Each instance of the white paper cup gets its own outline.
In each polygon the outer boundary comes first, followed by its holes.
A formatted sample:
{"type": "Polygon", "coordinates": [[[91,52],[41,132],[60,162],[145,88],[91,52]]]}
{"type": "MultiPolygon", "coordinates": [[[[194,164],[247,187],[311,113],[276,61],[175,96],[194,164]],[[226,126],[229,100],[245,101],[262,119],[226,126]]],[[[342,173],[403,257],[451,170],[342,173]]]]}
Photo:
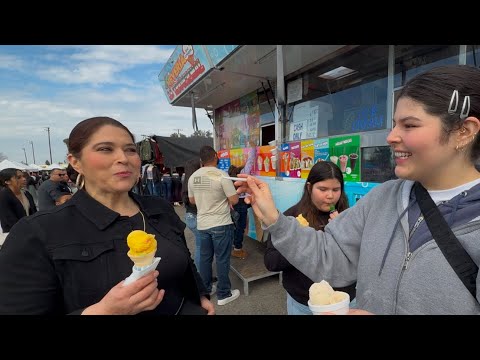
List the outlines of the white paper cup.
{"type": "Polygon", "coordinates": [[[324,315],[325,313],[329,313],[337,315],[344,315],[348,314],[349,310],[350,297],[348,293],[340,292],[347,296],[343,300],[339,302],[334,304],[324,305],[314,305],[310,303],[310,300],[308,300],[308,305],[314,316],[315,315],[324,315]]]}

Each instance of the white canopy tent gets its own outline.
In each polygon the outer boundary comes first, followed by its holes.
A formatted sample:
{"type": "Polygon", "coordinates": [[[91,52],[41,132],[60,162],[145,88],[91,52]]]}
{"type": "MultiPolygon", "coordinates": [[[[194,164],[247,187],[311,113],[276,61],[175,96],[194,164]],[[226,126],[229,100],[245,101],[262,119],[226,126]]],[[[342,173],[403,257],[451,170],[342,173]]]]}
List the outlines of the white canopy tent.
{"type": "Polygon", "coordinates": [[[40,166],[35,164],[29,164],[29,167],[34,170],[30,170],[33,171],[40,171],[44,169],[40,166]]]}
{"type": "Polygon", "coordinates": [[[50,171],[56,169],[66,169],[68,165],[66,164],[57,163],[53,163],[53,164],[47,166],[42,170],[46,170],[50,171]]]}
{"type": "Polygon", "coordinates": [[[24,171],[35,171],[38,169],[30,167],[29,165],[25,165],[21,163],[14,161],[6,159],[1,162],[0,163],[0,170],[6,169],[7,168],[11,168],[18,169],[24,171]]]}

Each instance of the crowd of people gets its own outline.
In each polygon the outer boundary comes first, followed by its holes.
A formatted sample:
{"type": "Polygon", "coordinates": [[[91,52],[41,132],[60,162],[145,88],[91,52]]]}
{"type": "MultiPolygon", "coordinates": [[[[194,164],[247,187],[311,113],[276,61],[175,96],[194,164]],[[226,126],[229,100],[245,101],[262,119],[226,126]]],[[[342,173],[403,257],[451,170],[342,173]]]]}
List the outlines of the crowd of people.
{"type": "Polygon", "coordinates": [[[251,208],[269,234],[264,261],[268,270],[283,272],[283,285],[287,293],[287,314],[311,314],[307,304],[309,285],[325,280],[338,290],[347,292],[353,300],[349,314],[480,314],[479,294],[477,289],[480,248],[477,241],[480,233],[480,174],[476,166],[480,157],[480,69],[463,65],[435,67],[410,79],[400,91],[393,116],[393,128],[386,139],[394,154],[396,179],[384,182],[371,190],[353,206],[348,206],[342,172],[334,163],[326,161],[315,164],[306,179],[301,200],[282,214],[278,211],[268,184],[241,168],[230,168],[230,175],[247,178],[236,182],[226,178],[229,174],[217,168],[218,156],[212,146],[201,147],[198,158],[186,163],[182,200],[186,208],[185,223],[179,218],[170,202],[158,196],[144,196],[131,191],[141,178],[141,163],[131,131],[113,118],[97,117],[83,120],[74,127],[69,136],[68,157],[78,188],[75,194],[62,187],[68,173],[56,168],[38,189],[38,206],[25,189],[28,183],[21,170],[7,169],[0,171],[0,221],[4,231],[9,233],[0,252],[0,314],[166,314],[215,314],[215,305],[209,298],[216,293],[218,307],[238,299],[241,291],[232,288],[229,277],[231,257],[246,258],[243,242],[247,206],[251,208]],[[126,239],[132,230],[142,230],[156,236],[157,244],[156,255],[162,258],[156,270],[125,287],[123,283],[132,270],[126,239]],[[187,225],[195,235],[194,260],[186,244],[184,230],[187,225]],[[212,266],[215,258],[218,281],[213,277],[212,266]]]}

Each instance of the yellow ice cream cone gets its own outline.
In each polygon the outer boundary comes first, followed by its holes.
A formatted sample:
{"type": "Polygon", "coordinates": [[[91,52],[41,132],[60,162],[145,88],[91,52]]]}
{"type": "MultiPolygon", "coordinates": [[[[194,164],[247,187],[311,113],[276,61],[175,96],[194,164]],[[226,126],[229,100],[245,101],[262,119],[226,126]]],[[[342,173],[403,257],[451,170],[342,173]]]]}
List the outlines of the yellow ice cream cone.
{"type": "Polygon", "coordinates": [[[139,255],[131,255],[129,250],[127,254],[132,261],[133,261],[135,266],[138,267],[143,267],[152,264],[154,258],[156,253],[156,249],[152,252],[147,254],[139,255]]]}
{"type": "Polygon", "coordinates": [[[155,239],[155,235],[147,233],[141,230],[134,230],[128,235],[127,239],[127,243],[130,249],[127,254],[137,267],[141,267],[150,265],[152,263],[155,256],[157,247],[157,243],[155,239]]]}

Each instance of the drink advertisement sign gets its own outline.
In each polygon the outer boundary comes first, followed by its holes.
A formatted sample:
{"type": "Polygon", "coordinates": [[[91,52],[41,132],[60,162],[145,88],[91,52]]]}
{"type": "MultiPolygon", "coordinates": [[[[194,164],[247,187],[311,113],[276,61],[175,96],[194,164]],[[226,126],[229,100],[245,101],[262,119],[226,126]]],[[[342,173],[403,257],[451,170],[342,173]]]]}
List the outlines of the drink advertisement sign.
{"type": "Polygon", "coordinates": [[[338,165],[343,174],[345,181],[351,181],[356,182],[360,181],[360,147],[360,135],[352,135],[354,136],[335,137],[329,139],[329,145],[330,161],[338,165]]]}

